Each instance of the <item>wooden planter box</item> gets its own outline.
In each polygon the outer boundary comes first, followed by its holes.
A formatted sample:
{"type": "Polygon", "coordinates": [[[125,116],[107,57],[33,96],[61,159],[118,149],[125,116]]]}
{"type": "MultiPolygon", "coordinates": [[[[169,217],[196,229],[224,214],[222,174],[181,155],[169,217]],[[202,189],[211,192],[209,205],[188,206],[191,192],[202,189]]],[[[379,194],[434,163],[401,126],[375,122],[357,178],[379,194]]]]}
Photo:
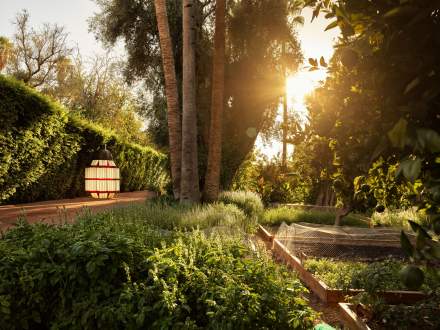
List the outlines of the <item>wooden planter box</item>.
{"type": "MultiPolygon", "coordinates": [[[[299,258],[291,254],[287,248],[263,227],[260,224],[258,231],[258,235],[266,242],[266,246],[274,253],[274,255],[296,271],[301,281],[315,294],[325,303],[338,303],[345,302],[346,296],[354,296],[365,291],[352,289],[346,291],[338,289],[334,289],[329,287],[323,282],[313,276],[313,274],[306,270],[299,258]]],[[[387,291],[380,294],[387,304],[394,304],[405,303],[410,304],[424,299],[427,297],[424,293],[417,291],[387,291]]]]}
{"type": "Polygon", "coordinates": [[[341,318],[345,326],[346,327],[351,330],[371,330],[371,328],[357,315],[355,311],[352,310],[353,305],[352,304],[344,303],[339,303],[338,306],[341,318]]]}

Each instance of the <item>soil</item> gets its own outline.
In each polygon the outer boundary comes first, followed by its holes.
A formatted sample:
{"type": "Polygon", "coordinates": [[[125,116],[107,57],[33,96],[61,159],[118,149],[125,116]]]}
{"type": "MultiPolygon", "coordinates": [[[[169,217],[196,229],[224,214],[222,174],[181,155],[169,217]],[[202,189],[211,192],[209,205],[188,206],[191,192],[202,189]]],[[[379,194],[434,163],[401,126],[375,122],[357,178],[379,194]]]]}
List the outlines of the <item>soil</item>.
{"type": "Polygon", "coordinates": [[[315,258],[330,258],[335,260],[348,261],[380,261],[392,258],[393,259],[405,259],[406,257],[403,251],[400,247],[367,246],[359,246],[361,245],[354,246],[331,244],[316,243],[306,244],[297,244],[289,246],[286,242],[281,241],[284,245],[288,247],[291,252],[297,256],[304,255],[315,258]]]}

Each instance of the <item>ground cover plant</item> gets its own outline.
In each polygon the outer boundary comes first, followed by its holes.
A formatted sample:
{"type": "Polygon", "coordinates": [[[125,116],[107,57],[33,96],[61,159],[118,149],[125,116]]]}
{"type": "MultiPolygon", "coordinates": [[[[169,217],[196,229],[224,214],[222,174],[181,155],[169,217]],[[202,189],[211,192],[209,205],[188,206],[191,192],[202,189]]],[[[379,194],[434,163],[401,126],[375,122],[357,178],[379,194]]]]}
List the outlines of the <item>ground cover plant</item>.
{"type": "MultiPolygon", "coordinates": [[[[351,289],[364,289],[368,292],[376,292],[392,290],[409,290],[401,280],[401,270],[407,263],[403,261],[388,259],[390,260],[378,261],[369,263],[356,261],[340,261],[329,259],[315,259],[311,258],[304,261],[304,267],[318,278],[328,285],[328,287],[346,290],[351,289]]],[[[428,292],[440,286],[440,280],[434,276],[427,274],[424,279],[424,283],[421,288],[421,290],[428,292]]]]}
{"type": "Polygon", "coordinates": [[[263,252],[250,243],[243,230],[243,212],[233,205],[218,204],[194,207],[172,206],[159,203],[117,209],[97,215],[85,214],[75,223],[56,226],[42,224],[30,225],[24,222],[5,233],[0,242],[0,320],[11,329],[43,329],[47,328],[68,329],[139,329],[147,327],[157,329],[175,328],[240,329],[252,328],[269,329],[310,329],[316,316],[301,296],[306,291],[297,278],[281,266],[277,265],[263,252]],[[212,229],[227,225],[236,229],[222,236],[222,231],[201,231],[193,227],[212,229]],[[219,219],[222,212],[226,220],[219,219]]]}
{"type": "MultiPolygon", "coordinates": [[[[284,206],[281,207],[269,208],[265,210],[260,222],[262,225],[277,226],[284,222],[288,224],[299,222],[304,222],[327,225],[333,225],[335,221],[335,213],[329,211],[303,210],[284,206]]],[[[368,227],[368,222],[361,219],[354,214],[352,214],[343,218],[342,225],[361,227],[368,227]]]]}

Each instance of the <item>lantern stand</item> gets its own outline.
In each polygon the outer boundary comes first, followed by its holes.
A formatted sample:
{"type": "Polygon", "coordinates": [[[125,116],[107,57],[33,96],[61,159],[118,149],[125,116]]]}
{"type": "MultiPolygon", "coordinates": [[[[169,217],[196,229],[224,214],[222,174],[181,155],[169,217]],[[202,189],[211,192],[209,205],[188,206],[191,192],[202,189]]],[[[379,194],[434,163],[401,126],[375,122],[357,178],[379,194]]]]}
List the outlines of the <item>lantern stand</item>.
{"type": "Polygon", "coordinates": [[[119,169],[114,162],[112,155],[105,145],[104,150],[100,150],[97,154],[96,159],[92,160],[91,165],[85,169],[85,191],[91,194],[92,198],[107,199],[114,198],[116,194],[120,191],[120,173],[119,169]]]}

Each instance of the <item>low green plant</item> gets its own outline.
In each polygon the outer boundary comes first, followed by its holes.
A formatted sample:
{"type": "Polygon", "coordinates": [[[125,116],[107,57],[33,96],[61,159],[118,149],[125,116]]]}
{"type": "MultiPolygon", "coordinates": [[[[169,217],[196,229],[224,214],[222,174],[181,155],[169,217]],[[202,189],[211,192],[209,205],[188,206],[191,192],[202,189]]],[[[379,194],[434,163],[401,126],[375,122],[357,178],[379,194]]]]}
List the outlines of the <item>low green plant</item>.
{"type": "Polygon", "coordinates": [[[19,224],[17,228],[8,231],[0,241],[0,321],[10,329],[37,329],[41,328],[64,329],[162,329],[173,328],[196,329],[244,329],[248,328],[267,329],[310,329],[316,316],[302,297],[305,289],[292,273],[276,264],[264,253],[245,244],[242,235],[206,235],[199,231],[182,233],[159,230],[146,222],[136,221],[123,225],[125,218],[111,217],[91,217],[70,225],[59,226],[19,224]]]}
{"type": "Polygon", "coordinates": [[[240,208],[247,216],[257,221],[261,216],[264,210],[264,206],[259,195],[253,192],[247,191],[226,191],[219,194],[218,201],[227,204],[233,204],[240,208]]]}
{"type": "MultiPolygon", "coordinates": [[[[280,225],[282,223],[290,224],[298,222],[305,222],[318,224],[331,225],[335,224],[335,213],[327,211],[307,210],[303,210],[285,206],[266,209],[260,223],[265,225],[274,226],[280,225]]],[[[354,215],[348,215],[342,219],[342,225],[349,226],[364,227],[368,227],[368,222],[360,219],[354,215]]]]}
{"type": "Polygon", "coordinates": [[[425,225],[429,223],[428,217],[420,212],[415,208],[410,208],[402,210],[394,210],[386,209],[382,212],[374,212],[371,217],[372,225],[375,226],[382,226],[395,227],[407,229],[410,229],[408,219],[411,219],[420,224],[425,225]]]}
{"type": "MultiPolygon", "coordinates": [[[[349,289],[363,289],[368,293],[373,295],[379,292],[390,290],[406,290],[404,284],[400,281],[400,277],[399,273],[406,264],[404,262],[395,260],[386,260],[372,263],[349,261],[339,261],[323,258],[321,259],[307,259],[304,264],[305,268],[328,285],[329,287],[346,290],[349,289]]],[[[439,280],[432,276],[428,276],[422,289],[428,292],[432,289],[438,287],[440,284],[439,280]]]]}

